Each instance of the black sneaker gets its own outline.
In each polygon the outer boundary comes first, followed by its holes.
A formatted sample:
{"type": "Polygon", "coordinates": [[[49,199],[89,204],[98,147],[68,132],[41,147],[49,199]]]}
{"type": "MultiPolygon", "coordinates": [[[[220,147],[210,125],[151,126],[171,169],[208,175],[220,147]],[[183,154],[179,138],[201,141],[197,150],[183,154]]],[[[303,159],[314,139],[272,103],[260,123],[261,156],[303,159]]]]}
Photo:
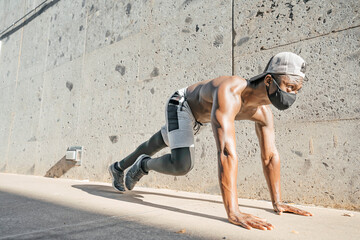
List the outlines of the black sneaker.
{"type": "Polygon", "coordinates": [[[147,155],[143,154],[144,155],[139,156],[135,162],[131,167],[127,173],[126,176],[125,180],[125,184],[128,190],[132,190],[136,184],[143,176],[149,174],[143,170],[141,166],[141,163],[144,158],[151,158],[147,155]]]}
{"type": "Polygon", "coordinates": [[[118,163],[116,162],[111,165],[110,165],[108,169],[110,174],[112,177],[113,178],[112,185],[116,190],[123,192],[125,191],[124,180],[124,172],[121,170],[117,170],[114,165],[118,163]]]}

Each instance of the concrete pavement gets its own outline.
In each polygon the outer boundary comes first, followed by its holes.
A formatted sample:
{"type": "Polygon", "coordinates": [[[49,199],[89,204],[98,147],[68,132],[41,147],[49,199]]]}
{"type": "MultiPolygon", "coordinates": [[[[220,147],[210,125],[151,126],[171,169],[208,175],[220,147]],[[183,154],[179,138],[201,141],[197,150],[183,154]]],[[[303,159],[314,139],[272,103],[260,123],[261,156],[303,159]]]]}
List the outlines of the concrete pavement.
{"type": "Polygon", "coordinates": [[[174,239],[193,239],[193,236],[181,234],[181,235],[171,231],[138,223],[134,221],[128,221],[126,217],[116,216],[108,216],[72,208],[21,196],[0,191],[1,207],[0,227],[1,231],[0,239],[83,239],[163,239],[171,240],[174,239]]]}
{"type": "Polygon", "coordinates": [[[238,199],[241,211],[265,218],[276,227],[273,231],[248,230],[238,227],[227,222],[226,215],[220,196],[184,192],[161,189],[139,188],[123,194],[114,191],[108,183],[93,182],[64,179],[56,179],[32,176],[0,173],[0,239],[170,239],[358,239],[360,235],[360,212],[355,212],[310,206],[298,206],[313,213],[314,217],[306,217],[290,214],[276,215],[272,210],[271,203],[266,201],[238,199]],[[350,213],[351,217],[343,216],[344,213],[350,213]]]}

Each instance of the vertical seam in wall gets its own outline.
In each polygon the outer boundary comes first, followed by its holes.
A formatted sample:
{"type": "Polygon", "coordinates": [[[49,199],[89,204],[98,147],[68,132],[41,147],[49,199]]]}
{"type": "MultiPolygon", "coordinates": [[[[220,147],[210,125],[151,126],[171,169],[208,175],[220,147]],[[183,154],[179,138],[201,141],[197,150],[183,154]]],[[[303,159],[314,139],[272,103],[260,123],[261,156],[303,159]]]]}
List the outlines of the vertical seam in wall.
{"type": "Polygon", "coordinates": [[[232,15],[231,19],[232,23],[232,30],[231,28],[232,32],[231,45],[231,63],[232,75],[235,75],[234,68],[234,44],[235,38],[234,21],[234,0],[232,0],[231,5],[231,9],[232,15]]]}

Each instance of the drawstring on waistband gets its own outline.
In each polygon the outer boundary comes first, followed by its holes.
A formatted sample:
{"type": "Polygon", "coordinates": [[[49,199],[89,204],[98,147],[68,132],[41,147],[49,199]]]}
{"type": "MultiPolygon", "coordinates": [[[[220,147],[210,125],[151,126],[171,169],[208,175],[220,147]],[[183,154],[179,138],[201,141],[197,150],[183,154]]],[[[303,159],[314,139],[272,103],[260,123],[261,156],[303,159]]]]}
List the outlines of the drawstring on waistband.
{"type": "Polygon", "coordinates": [[[180,111],[182,111],[185,103],[187,100],[186,96],[187,95],[183,96],[182,102],[180,102],[180,111]]]}
{"type": "Polygon", "coordinates": [[[195,132],[194,136],[195,135],[199,132],[199,131],[201,127],[202,126],[204,125],[200,122],[196,120],[195,119],[195,123],[193,128],[195,132]]]}

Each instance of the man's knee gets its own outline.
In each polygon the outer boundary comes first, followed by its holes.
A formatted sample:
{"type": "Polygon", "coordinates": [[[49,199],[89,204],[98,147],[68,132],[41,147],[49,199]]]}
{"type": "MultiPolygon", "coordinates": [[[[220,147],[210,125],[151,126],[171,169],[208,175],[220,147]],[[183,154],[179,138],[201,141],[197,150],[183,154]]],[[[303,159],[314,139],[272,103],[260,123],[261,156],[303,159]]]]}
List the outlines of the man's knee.
{"type": "Polygon", "coordinates": [[[164,141],[160,131],[159,131],[153,135],[149,140],[141,144],[138,148],[138,150],[140,149],[144,151],[148,154],[153,155],[149,153],[155,152],[154,153],[163,148],[167,146],[166,145],[164,141]]]}
{"type": "Polygon", "coordinates": [[[192,168],[193,166],[194,155],[192,149],[188,148],[178,148],[176,149],[172,149],[171,154],[171,160],[173,167],[173,174],[179,176],[187,174],[192,168]]]}
{"type": "Polygon", "coordinates": [[[153,135],[147,142],[148,147],[158,148],[162,148],[167,146],[166,145],[164,141],[162,136],[161,131],[159,131],[153,135]]]}

